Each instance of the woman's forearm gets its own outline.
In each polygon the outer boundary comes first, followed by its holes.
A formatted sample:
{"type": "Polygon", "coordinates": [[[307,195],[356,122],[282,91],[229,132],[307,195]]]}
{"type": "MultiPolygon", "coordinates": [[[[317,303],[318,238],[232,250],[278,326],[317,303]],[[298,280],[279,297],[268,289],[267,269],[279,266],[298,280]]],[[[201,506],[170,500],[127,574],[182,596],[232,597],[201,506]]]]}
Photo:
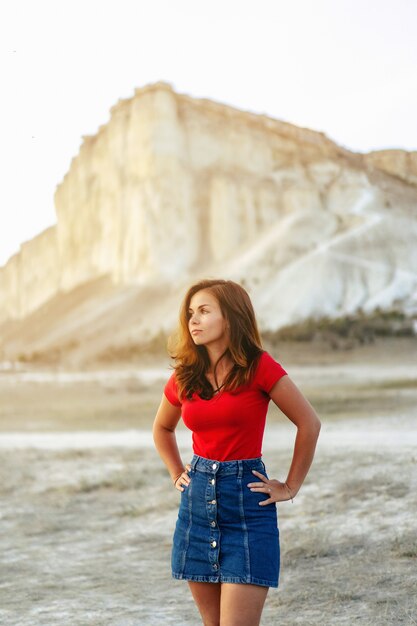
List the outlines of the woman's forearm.
{"type": "Polygon", "coordinates": [[[176,439],[175,431],[172,431],[159,426],[154,426],[153,431],[153,437],[156,449],[157,449],[160,456],[164,463],[167,467],[170,475],[173,481],[184,469],[184,466],[180,455],[176,439]]]}
{"type": "Polygon", "coordinates": [[[293,457],[286,481],[286,482],[294,496],[299,490],[308,472],[313,460],[317,441],[321,426],[319,422],[318,425],[298,428],[295,441],[293,457]]]}

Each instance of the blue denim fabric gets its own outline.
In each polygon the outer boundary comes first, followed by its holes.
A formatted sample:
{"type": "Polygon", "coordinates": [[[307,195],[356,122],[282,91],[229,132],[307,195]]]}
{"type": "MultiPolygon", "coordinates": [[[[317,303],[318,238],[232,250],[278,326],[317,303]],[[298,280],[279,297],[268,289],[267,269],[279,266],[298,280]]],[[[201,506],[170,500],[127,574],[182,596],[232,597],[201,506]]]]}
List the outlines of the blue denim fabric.
{"type": "Polygon", "coordinates": [[[171,562],[173,578],[207,582],[221,582],[255,584],[263,586],[278,587],[280,555],[277,502],[260,507],[259,502],[270,497],[265,493],[251,491],[247,484],[259,480],[252,472],[253,468],[269,478],[261,458],[227,461],[207,459],[194,454],[191,461],[190,482],[180,494],[181,498],[173,540],[171,562]]]}

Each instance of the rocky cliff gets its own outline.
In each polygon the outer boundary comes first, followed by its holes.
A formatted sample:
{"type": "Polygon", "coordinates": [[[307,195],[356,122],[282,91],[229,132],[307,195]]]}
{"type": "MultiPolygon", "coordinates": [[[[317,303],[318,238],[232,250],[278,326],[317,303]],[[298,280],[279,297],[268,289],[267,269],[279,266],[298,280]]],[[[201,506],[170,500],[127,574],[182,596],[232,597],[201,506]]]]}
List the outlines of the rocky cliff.
{"type": "Polygon", "coordinates": [[[221,276],[243,282],[252,296],[262,328],[272,330],[310,317],[334,316],[355,311],[397,306],[412,314],[417,311],[417,186],[415,153],[392,151],[361,156],[341,148],[323,134],[206,100],[176,93],[169,84],[159,83],[136,90],[132,98],[120,101],[111,109],[110,120],[93,136],[87,136],[55,194],[57,224],[23,245],[0,271],[0,324],[3,357],[53,350],[62,355],[70,347],[79,354],[128,349],[132,344],[138,345],[173,328],[182,292],[191,280],[205,276],[221,276]]]}
{"type": "Polygon", "coordinates": [[[383,150],[370,152],[364,156],[366,162],[413,185],[417,185],[417,151],[409,152],[398,149],[393,149],[389,150],[383,150]]]}

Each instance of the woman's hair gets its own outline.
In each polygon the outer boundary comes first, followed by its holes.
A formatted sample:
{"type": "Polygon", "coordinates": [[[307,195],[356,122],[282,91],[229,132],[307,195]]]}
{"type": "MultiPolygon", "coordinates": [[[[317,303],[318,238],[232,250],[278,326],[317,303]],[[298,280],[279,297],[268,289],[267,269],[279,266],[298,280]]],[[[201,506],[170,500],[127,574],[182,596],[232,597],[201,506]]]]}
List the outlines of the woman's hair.
{"type": "Polygon", "coordinates": [[[175,367],[178,392],[179,397],[191,398],[194,392],[199,393],[204,399],[210,399],[214,392],[212,386],[205,375],[210,365],[210,360],[205,345],[195,345],[189,330],[189,323],[190,315],[189,311],[191,298],[200,290],[208,291],[215,297],[219,304],[223,316],[228,324],[229,339],[229,346],[216,362],[214,369],[214,375],[216,380],[216,369],[219,362],[225,355],[229,355],[234,365],[226,378],[224,388],[229,391],[233,391],[249,381],[255,370],[259,358],[263,350],[262,344],[253,307],[249,295],[243,287],[234,281],[218,279],[204,279],[193,285],[188,289],[180,309],[179,323],[176,337],[169,337],[168,350],[170,357],[176,361],[175,367]]]}

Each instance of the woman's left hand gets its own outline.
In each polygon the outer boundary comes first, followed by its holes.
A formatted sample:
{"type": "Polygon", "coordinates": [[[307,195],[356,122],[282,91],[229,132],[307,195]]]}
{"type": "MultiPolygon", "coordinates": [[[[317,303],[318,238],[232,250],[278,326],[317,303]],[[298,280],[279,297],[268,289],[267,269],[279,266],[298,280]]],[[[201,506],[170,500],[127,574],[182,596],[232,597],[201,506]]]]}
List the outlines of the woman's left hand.
{"type": "Polygon", "coordinates": [[[262,492],[268,494],[269,498],[259,502],[259,506],[264,506],[273,503],[273,502],[286,501],[291,499],[289,492],[284,482],[281,482],[275,479],[268,479],[261,473],[255,470],[252,470],[253,474],[259,477],[262,482],[253,482],[246,484],[251,491],[256,492],[262,492]]]}

